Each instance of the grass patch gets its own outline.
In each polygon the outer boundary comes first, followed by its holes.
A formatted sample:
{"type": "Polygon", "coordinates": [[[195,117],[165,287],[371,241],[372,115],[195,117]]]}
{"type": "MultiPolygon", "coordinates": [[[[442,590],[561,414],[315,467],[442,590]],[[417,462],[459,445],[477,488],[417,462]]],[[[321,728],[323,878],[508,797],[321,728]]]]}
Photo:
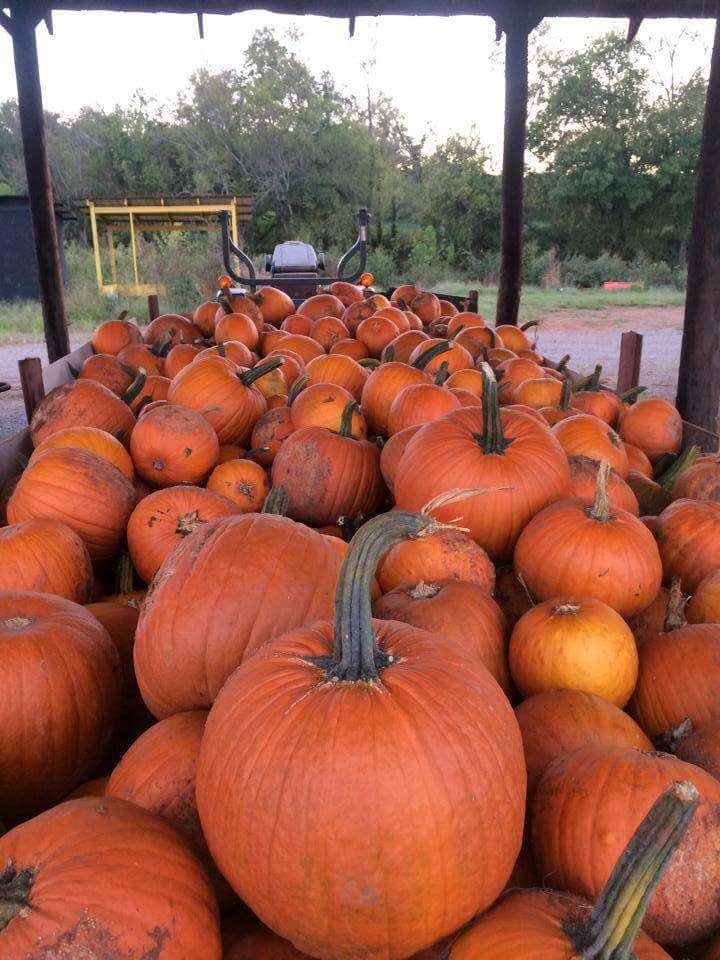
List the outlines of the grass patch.
{"type": "MultiPolygon", "coordinates": [[[[520,311],[520,321],[534,320],[545,314],[559,310],[600,310],[606,308],[641,307],[671,307],[684,306],[685,292],[663,287],[612,292],[599,289],[578,289],[546,290],[536,287],[525,286],[523,290],[520,311]]],[[[462,296],[472,289],[479,289],[478,309],[480,313],[493,319],[496,314],[497,287],[485,287],[473,282],[448,281],[439,283],[433,288],[434,292],[462,296]]]]}

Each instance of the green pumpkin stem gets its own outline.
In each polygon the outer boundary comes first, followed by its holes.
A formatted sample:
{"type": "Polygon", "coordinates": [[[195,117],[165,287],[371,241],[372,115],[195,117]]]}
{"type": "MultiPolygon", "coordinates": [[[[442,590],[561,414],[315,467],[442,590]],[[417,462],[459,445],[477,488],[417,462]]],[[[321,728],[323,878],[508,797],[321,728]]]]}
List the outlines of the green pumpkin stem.
{"type": "Polygon", "coordinates": [[[420,355],[412,362],[411,366],[417,369],[424,370],[431,361],[436,357],[441,355],[449,350],[452,345],[450,341],[446,339],[428,347],[420,353],[420,355]]]}
{"type": "Polygon", "coordinates": [[[376,358],[363,358],[357,362],[364,368],[373,369],[379,366],[383,362],[387,362],[376,358]]]}
{"type": "Polygon", "coordinates": [[[339,433],[341,437],[349,438],[353,437],[352,427],[354,414],[360,411],[360,406],[355,399],[347,402],[343,410],[341,417],[341,421],[339,433]]]}
{"type": "Polygon", "coordinates": [[[335,595],[334,614],[334,644],[332,656],[318,661],[324,668],[329,681],[357,681],[374,682],[379,679],[381,671],[391,662],[391,658],[378,648],[372,624],[371,595],[372,582],[380,559],[391,546],[402,541],[423,538],[444,527],[426,513],[395,510],[372,519],[363,525],[353,538],[341,568],[335,595]]]}
{"type": "Polygon", "coordinates": [[[588,514],[592,519],[603,522],[613,517],[610,498],[608,490],[608,485],[611,472],[611,467],[608,461],[602,461],[598,467],[595,496],[592,507],[588,509],[588,514]]]}
{"type": "Polygon", "coordinates": [[[505,438],[502,425],[498,395],[498,385],[494,374],[488,363],[483,362],[480,367],[483,380],[482,408],[483,420],[483,426],[482,433],[474,435],[484,454],[497,454],[504,455],[505,451],[513,440],[505,438]]]}
{"type": "Polygon", "coordinates": [[[310,382],[310,377],[306,374],[302,374],[301,376],[297,377],[288,393],[288,406],[291,406],[294,401],[310,382]]]}
{"type": "Polygon", "coordinates": [[[631,404],[635,403],[639,395],[648,389],[644,386],[638,385],[620,394],[620,398],[624,403],[631,404]]]}
{"type": "Polygon", "coordinates": [[[217,297],[219,305],[221,306],[224,311],[226,315],[232,314],[234,311],[230,301],[230,299],[226,293],[222,292],[217,297]]]}
{"type": "Polygon", "coordinates": [[[29,898],[33,883],[34,875],[30,868],[16,871],[10,859],[0,875],[0,934],[16,915],[29,907],[29,898]]]}
{"type": "Polygon", "coordinates": [[[691,467],[697,458],[700,452],[699,447],[693,446],[686,449],[674,462],[670,467],[657,478],[657,481],[664,490],[669,494],[671,493],[675,483],[681,474],[691,467]]]}
{"type": "Polygon", "coordinates": [[[563,380],[560,400],[558,405],[560,410],[567,411],[571,408],[570,400],[573,392],[572,389],[572,382],[569,376],[565,376],[563,380]]]}
{"type": "Polygon", "coordinates": [[[266,374],[282,366],[284,362],[284,357],[277,356],[258,364],[250,369],[237,373],[238,377],[246,387],[250,387],[256,381],[266,374]]]}
{"type": "Polygon", "coordinates": [[[602,365],[597,364],[595,368],[588,385],[586,389],[591,392],[599,392],[601,388],[600,380],[602,373],[602,365]]]}
{"type": "Polygon", "coordinates": [[[533,320],[525,323],[520,326],[520,330],[524,332],[533,327],[539,326],[539,320],[533,320]]]}
{"type": "Polygon", "coordinates": [[[289,498],[283,486],[273,486],[269,492],[266,498],[261,511],[263,514],[267,514],[286,517],[289,504],[289,498]]]}
{"type": "Polygon", "coordinates": [[[129,406],[139,397],[143,390],[147,381],[147,373],[145,369],[140,367],[134,381],[120,396],[124,403],[129,406]]]}
{"type": "Polygon", "coordinates": [[[388,363],[393,362],[394,358],[394,347],[392,342],[386,346],[382,353],[381,358],[381,363],[388,363]]]}
{"type": "Polygon", "coordinates": [[[557,372],[564,372],[567,365],[571,358],[570,354],[565,354],[556,365],[555,368],[557,372]]]}
{"type": "Polygon", "coordinates": [[[444,360],[434,374],[434,385],[441,386],[446,382],[450,375],[448,362],[444,360]]]}
{"type": "Polygon", "coordinates": [[[658,798],[625,847],[588,918],[568,931],[576,955],[584,960],[632,960],[634,945],[650,899],[669,861],[682,840],[695,812],[699,797],[697,789],[690,782],[674,782],[658,798]]]}
{"type": "Polygon", "coordinates": [[[134,588],[134,577],[135,573],[131,559],[128,553],[122,553],[118,558],[116,562],[114,576],[114,590],[115,594],[127,594],[132,592],[134,588]]]}

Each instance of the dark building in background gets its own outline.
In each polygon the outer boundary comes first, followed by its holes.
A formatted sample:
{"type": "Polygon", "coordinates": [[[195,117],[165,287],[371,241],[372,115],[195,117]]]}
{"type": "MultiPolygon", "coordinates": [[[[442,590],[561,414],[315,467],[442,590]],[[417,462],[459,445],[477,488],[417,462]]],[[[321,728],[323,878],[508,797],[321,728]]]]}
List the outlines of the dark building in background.
{"type": "MultiPolygon", "coordinates": [[[[0,195],[0,301],[9,301],[25,299],[34,300],[39,298],[38,273],[28,196],[11,195],[7,196],[0,195]]],[[[63,243],[63,228],[65,220],[74,219],[69,209],[60,204],[55,204],[55,213],[63,279],[66,282],[66,267],[63,243]]]]}

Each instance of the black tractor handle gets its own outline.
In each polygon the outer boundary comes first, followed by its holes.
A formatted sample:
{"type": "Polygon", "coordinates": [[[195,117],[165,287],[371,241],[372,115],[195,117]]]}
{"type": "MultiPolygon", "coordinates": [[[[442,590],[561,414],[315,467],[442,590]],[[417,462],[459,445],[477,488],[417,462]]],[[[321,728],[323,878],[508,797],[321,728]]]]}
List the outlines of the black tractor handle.
{"type": "MultiPolygon", "coordinates": [[[[365,271],[367,259],[367,230],[370,220],[370,213],[363,207],[357,213],[358,229],[358,237],[355,243],[339,260],[336,277],[301,277],[283,276],[281,282],[283,287],[294,285],[300,287],[307,287],[309,283],[316,285],[329,285],[338,281],[356,283],[365,271]],[[359,263],[357,269],[350,276],[344,273],[347,264],[359,253],[359,263]]],[[[267,286],[279,283],[277,278],[258,278],[252,261],[242,249],[235,245],[230,236],[230,214],[227,210],[219,213],[222,237],[222,250],[223,262],[227,275],[237,283],[247,286],[254,292],[258,286],[267,286]],[[247,267],[249,276],[245,277],[235,272],[231,264],[231,255],[235,256],[247,267]]]]}

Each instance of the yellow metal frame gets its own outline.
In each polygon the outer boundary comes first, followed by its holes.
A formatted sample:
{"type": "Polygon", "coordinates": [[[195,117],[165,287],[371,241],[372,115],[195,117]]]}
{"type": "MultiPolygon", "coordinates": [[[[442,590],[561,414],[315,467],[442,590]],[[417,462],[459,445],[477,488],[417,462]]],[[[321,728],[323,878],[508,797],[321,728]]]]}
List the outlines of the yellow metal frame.
{"type": "Polygon", "coordinates": [[[146,204],[134,202],[129,197],[106,202],[87,199],[86,204],[89,212],[98,290],[103,294],[125,293],[136,296],[165,293],[164,285],[140,283],[136,238],[137,232],[185,231],[190,232],[219,232],[218,214],[225,211],[230,213],[232,242],[239,244],[239,220],[250,221],[248,198],[243,198],[243,209],[238,211],[238,197],[234,196],[227,199],[215,198],[206,203],[202,197],[184,198],[184,203],[178,202],[178,198],[159,198],[159,202],[146,204]],[[114,235],[129,232],[133,264],[134,283],[118,283],[114,235]],[[111,279],[110,283],[105,282],[100,247],[100,226],[106,229],[111,279]],[[127,227],[120,223],[127,217],[127,227]]]}

